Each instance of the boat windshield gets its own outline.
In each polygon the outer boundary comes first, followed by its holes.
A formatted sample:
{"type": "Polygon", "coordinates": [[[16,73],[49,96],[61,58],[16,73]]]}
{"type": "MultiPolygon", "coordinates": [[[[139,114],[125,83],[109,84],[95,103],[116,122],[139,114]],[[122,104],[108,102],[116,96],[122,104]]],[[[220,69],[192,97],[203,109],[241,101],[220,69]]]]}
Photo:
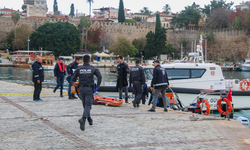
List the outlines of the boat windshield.
{"type": "MultiPolygon", "coordinates": [[[[168,77],[169,80],[182,79],[199,78],[201,78],[206,71],[206,69],[176,69],[168,68],[166,69],[168,77]]],[[[144,71],[146,75],[148,80],[152,80],[153,76],[153,70],[155,69],[151,68],[144,68],[144,71]]]]}
{"type": "Polygon", "coordinates": [[[245,64],[250,64],[250,62],[246,62],[245,64]]]}

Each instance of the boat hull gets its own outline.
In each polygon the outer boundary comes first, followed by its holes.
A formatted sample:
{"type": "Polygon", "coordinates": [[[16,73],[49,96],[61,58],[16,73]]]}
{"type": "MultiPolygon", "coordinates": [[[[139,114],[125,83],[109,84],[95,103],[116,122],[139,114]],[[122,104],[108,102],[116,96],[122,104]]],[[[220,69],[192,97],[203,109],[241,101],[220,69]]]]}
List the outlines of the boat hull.
{"type": "Polygon", "coordinates": [[[243,71],[250,71],[250,65],[240,65],[240,69],[243,71]]]}
{"type": "MultiPolygon", "coordinates": [[[[172,88],[173,91],[176,92],[179,97],[180,101],[186,106],[188,106],[195,101],[197,97],[201,92],[199,92],[203,89],[184,88],[172,88]]],[[[250,109],[250,91],[232,91],[232,93],[234,108],[236,110],[245,110],[250,109]]],[[[115,86],[101,86],[98,91],[99,91],[99,94],[105,96],[118,96],[118,93],[115,86]]],[[[215,94],[213,95],[207,95],[205,99],[210,103],[211,109],[212,111],[217,110],[217,102],[220,98],[220,96],[219,94],[215,94]]],[[[170,93],[172,92],[168,89],[167,92],[170,93]]],[[[130,92],[133,92],[131,91],[133,90],[129,89],[130,92]]]]}

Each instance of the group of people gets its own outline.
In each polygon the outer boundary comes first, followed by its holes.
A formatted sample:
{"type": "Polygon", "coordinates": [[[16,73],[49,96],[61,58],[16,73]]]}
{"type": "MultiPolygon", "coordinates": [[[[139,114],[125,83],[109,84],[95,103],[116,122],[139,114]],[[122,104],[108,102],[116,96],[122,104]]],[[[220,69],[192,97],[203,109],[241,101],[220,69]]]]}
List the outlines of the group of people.
{"type": "MultiPolygon", "coordinates": [[[[117,88],[119,92],[119,98],[122,99],[122,91],[124,91],[125,95],[125,103],[128,103],[128,85],[127,76],[128,72],[130,74],[129,81],[129,88],[132,89],[133,87],[133,93],[135,96],[134,100],[132,102],[134,107],[138,107],[141,105],[139,105],[142,99],[142,104],[145,104],[146,99],[144,98],[148,97],[148,92],[147,85],[144,83],[146,82],[144,70],[140,65],[140,61],[138,59],[135,63],[135,67],[131,68],[131,70],[129,70],[129,66],[123,61],[123,57],[119,55],[118,60],[119,64],[117,66],[117,88]]],[[[147,111],[154,112],[157,104],[157,100],[160,93],[161,93],[161,99],[162,97],[164,107],[164,111],[167,112],[167,103],[166,90],[169,86],[169,83],[167,74],[166,69],[160,66],[160,62],[156,59],[153,63],[154,66],[153,77],[150,88],[152,93],[151,96],[153,103],[152,108],[147,111]]]]}
{"type": "MultiPolygon", "coordinates": [[[[84,110],[83,113],[82,118],[77,121],[80,123],[80,128],[83,132],[85,129],[85,123],[87,119],[89,125],[93,125],[93,121],[90,115],[90,113],[94,99],[93,94],[97,92],[99,88],[102,81],[102,76],[99,70],[95,67],[90,65],[90,56],[86,54],[83,58],[84,66],[77,67],[80,62],[80,58],[76,58],[74,62],[69,65],[65,68],[64,60],[62,57],[56,64],[54,70],[54,75],[57,85],[53,91],[54,93],[60,86],[60,97],[63,97],[63,89],[64,79],[67,77],[67,81],[69,82],[69,87],[68,91],[69,99],[75,99],[76,97],[71,92],[71,87],[78,79],[79,92],[79,96],[82,102],[84,110]],[[94,76],[98,77],[97,78],[97,85],[94,81],[94,76]],[[66,75],[66,70],[68,74],[68,77],[66,75]]],[[[145,105],[145,97],[143,98],[143,94],[147,89],[145,76],[143,68],[140,65],[140,61],[136,61],[136,65],[130,71],[128,64],[125,63],[122,56],[119,56],[118,60],[119,64],[117,66],[117,83],[116,87],[119,92],[119,98],[122,99],[122,92],[125,91],[125,103],[128,103],[128,85],[130,89],[133,88],[133,92],[136,98],[132,101],[134,107],[138,107],[142,98],[145,105]],[[130,74],[129,81],[129,85],[127,78],[127,74],[130,74]]],[[[155,112],[155,110],[159,93],[161,93],[164,105],[164,111],[167,112],[166,90],[169,85],[166,69],[160,66],[160,63],[157,59],[154,63],[155,68],[153,73],[153,77],[150,88],[154,93],[152,109],[147,110],[151,112],[155,112]]],[[[40,96],[41,91],[42,87],[42,83],[44,80],[44,71],[42,65],[42,58],[38,57],[36,62],[32,65],[33,71],[33,75],[34,89],[35,87],[33,101],[41,101],[40,96]]]]}

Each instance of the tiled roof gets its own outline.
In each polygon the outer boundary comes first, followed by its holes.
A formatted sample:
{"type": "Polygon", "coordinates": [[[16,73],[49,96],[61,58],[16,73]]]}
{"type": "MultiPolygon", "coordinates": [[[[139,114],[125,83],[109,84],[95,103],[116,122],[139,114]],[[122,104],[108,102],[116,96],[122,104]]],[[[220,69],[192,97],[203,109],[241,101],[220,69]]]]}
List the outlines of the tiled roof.
{"type": "Polygon", "coordinates": [[[5,11],[16,12],[20,12],[12,9],[6,8],[3,9],[0,9],[0,11],[5,11]]]}

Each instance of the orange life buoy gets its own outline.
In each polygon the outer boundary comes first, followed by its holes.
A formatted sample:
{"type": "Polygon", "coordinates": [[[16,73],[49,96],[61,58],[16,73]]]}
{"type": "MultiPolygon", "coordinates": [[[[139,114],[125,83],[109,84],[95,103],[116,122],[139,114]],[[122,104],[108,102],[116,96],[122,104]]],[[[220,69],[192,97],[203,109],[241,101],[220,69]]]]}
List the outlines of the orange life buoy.
{"type": "Polygon", "coordinates": [[[217,108],[220,113],[220,114],[225,115],[229,115],[231,113],[232,109],[232,105],[230,101],[226,98],[222,98],[218,100],[217,103],[217,108]],[[227,111],[223,111],[221,107],[221,102],[224,101],[226,102],[228,106],[228,110],[227,111]]]}
{"type": "MultiPolygon", "coordinates": [[[[208,101],[207,100],[203,100],[203,104],[204,102],[207,108],[206,113],[205,111],[204,115],[209,115],[210,113],[210,105],[208,101]]],[[[200,107],[201,102],[200,99],[197,103],[197,107],[200,107]]]]}
{"type": "Polygon", "coordinates": [[[123,104],[124,100],[120,99],[112,98],[108,97],[94,96],[95,100],[94,99],[94,104],[98,105],[99,104],[103,104],[109,106],[119,106],[123,104]]]}
{"type": "Polygon", "coordinates": [[[243,79],[240,83],[240,87],[242,91],[248,91],[250,87],[250,83],[247,79],[243,79]],[[246,86],[244,89],[245,84],[246,86]]]}

